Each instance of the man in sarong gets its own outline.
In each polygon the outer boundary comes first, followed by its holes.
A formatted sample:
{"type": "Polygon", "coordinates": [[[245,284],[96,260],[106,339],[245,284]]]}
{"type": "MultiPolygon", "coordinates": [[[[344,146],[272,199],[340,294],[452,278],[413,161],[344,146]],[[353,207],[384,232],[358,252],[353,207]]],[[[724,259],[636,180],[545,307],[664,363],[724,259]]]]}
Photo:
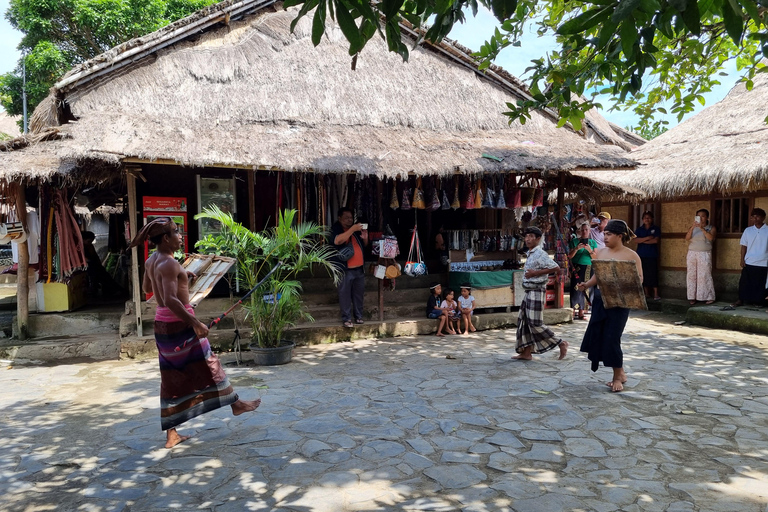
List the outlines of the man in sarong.
{"type": "Polygon", "coordinates": [[[194,278],[194,274],[187,272],[172,255],[182,246],[177,225],[169,217],[160,217],[146,224],[131,243],[131,247],[142,245],[147,239],[158,248],[146,261],[143,288],[146,293],[153,293],[157,301],[157,308],[154,327],[156,343],[158,349],[161,377],[161,428],[167,432],[166,448],[171,448],[191,437],[177,434],[176,426],[204,413],[229,405],[235,416],[254,410],[260,405],[260,400],[250,401],[241,401],[230,384],[218,358],[212,352],[207,338],[208,330],[207,326],[195,318],[194,311],[189,302],[189,280],[194,278]]]}
{"type": "Polygon", "coordinates": [[[568,343],[555,337],[554,333],[543,323],[543,313],[548,275],[560,270],[559,265],[551,259],[541,246],[542,231],[536,227],[530,227],[525,230],[525,243],[529,250],[524,268],[523,286],[525,293],[519,312],[516,336],[516,351],[518,355],[512,358],[519,360],[532,360],[532,353],[540,354],[559,347],[560,352],[559,359],[563,359],[567,353],[568,343]]]}
{"type": "MultiPolygon", "coordinates": [[[[596,288],[592,305],[592,314],[580,350],[588,353],[588,358],[592,363],[591,368],[594,373],[598,370],[600,362],[613,369],[613,378],[607,384],[613,392],[623,391],[623,385],[628,379],[623,367],[623,354],[620,343],[622,334],[629,316],[629,309],[618,307],[605,309],[600,291],[596,288]]],[[[641,260],[635,251],[623,245],[635,236],[623,220],[612,220],[607,223],[605,230],[605,248],[597,249],[594,259],[603,260],[635,261],[641,281],[643,277],[641,260]]],[[[584,283],[580,283],[576,286],[581,291],[594,287],[597,282],[597,273],[584,283]]]]}
{"type": "Polygon", "coordinates": [[[739,299],[731,306],[735,307],[745,304],[752,304],[763,306],[766,298],[766,283],[768,275],[768,225],[764,224],[767,212],[760,208],[755,208],[751,211],[750,220],[753,224],[746,228],[740,240],[741,260],[741,266],[742,270],[739,283],[739,299]]]}

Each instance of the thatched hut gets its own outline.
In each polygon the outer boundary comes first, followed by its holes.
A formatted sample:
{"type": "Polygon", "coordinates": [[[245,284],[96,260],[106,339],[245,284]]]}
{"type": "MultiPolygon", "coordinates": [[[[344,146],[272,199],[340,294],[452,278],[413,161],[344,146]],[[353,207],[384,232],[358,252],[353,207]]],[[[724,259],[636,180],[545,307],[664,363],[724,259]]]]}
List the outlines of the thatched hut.
{"type": "MultiPolygon", "coordinates": [[[[634,164],[622,147],[621,138],[612,128],[590,142],[591,124],[582,132],[557,128],[553,113],[535,111],[525,124],[509,123],[501,113],[506,103],[531,98],[522,83],[497,66],[481,73],[469,50],[449,41],[435,45],[424,42],[409,26],[403,26],[404,36],[415,46],[407,64],[375,37],[358,57],[353,70],[346,41],[338,28],[330,28],[317,49],[311,44],[311,17],[301,20],[292,35],[288,27],[298,12],[273,1],[225,0],[148,35],[127,42],[69,71],[53,88],[50,95],[33,113],[30,136],[8,143],[0,154],[0,179],[57,178],[72,184],[97,183],[116,176],[126,179],[132,222],[138,217],[135,203],[145,196],[185,197],[190,217],[206,203],[206,194],[224,196],[241,220],[255,229],[274,219],[275,207],[297,206],[305,213],[330,197],[329,206],[351,200],[346,193],[327,193],[366,176],[392,187],[415,175],[452,180],[456,177],[521,173],[557,183],[591,200],[604,196],[624,197],[630,189],[602,182],[598,177],[571,179],[571,170],[631,169],[634,164]]],[[[204,232],[204,226],[189,222],[190,243],[204,232]]],[[[311,220],[328,221],[334,207],[327,207],[311,220]]]]}
{"type": "MultiPolygon", "coordinates": [[[[736,292],[740,266],[739,236],[749,224],[749,211],[754,207],[768,208],[768,108],[768,74],[760,73],[754,80],[754,88],[748,92],[744,83],[737,84],[724,99],[635,150],[631,154],[640,164],[636,170],[598,174],[614,183],[643,190],[645,195],[641,205],[632,205],[625,202],[610,203],[603,208],[639,226],[641,212],[646,209],[656,210],[656,221],[663,233],[661,248],[662,286],[675,296],[684,294],[687,245],[684,238],[698,208],[710,210],[711,221],[719,233],[713,253],[716,292],[727,297],[736,292]]],[[[585,176],[596,176],[588,171],[585,176]]]]}

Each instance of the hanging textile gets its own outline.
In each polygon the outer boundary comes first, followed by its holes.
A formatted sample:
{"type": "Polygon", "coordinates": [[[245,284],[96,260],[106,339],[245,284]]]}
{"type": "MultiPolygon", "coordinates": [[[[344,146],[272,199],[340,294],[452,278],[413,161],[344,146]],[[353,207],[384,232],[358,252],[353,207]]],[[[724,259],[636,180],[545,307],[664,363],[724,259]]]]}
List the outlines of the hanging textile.
{"type": "Polygon", "coordinates": [[[474,209],[479,209],[483,207],[483,199],[482,184],[482,180],[478,178],[477,183],[474,204],[474,209]]]}
{"type": "Polygon", "coordinates": [[[400,206],[397,195],[397,182],[393,180],[392,183],[392,192],[390,202],[390,208],[394,210],[397,210],[400,206]]]}
{"type": "Polygon", "coordinates": [[[493,183],[492,179],[486,179],[482,181],[484,181],[486,186],[485,192],[482,199],[482,208],[495,208],[495,193],[493,189],[493,183]]]}
{"type": "Polygon", "coordinates": [[[504,181],[505,181],[503,176],[499,176],[498,179],[499,186],[496,203],[495,207],[499,209],[506,209],[507,207],[505,198],[504,181]]]}
{"type": "Polygon", "coordinates": [[[453,200],[450,206],[454,210],[458,210],[461,206],[460,200],[459,179],[457,175],[454,179],[454,186],[455,184],[453,200]]]}
{"type": "Polygon", "coordinates": [[[410,210],[411,208],[410,194],[410,190],[406,181],[403,191],[402,198],[400,205],[402,210],[410,210]]]}
{"type": "Polygon", "coordinates": [[[437,187],[435,182],[435,185],[432,190],[431,199],[428,208],[429,211],[435,211],[441,209],[441,203],[437,187]]]}
{"type": "Polygon", "coordinates": [[[75,271],[87,269],[87,265],[84,250],[84,246],[80,230],[69,206],[65,191],[61,189],[54,191],[54,196],[56,227],[59,244],[59,258],[61,266],[61,272],[59,275],[59,280],[70,277],[75,271]]]}
{"type": "Polygon", "coordinates": [[[535,207],[539,207],[543,206],[544,190],[541,188],[536,188],[535,190],[533,202],[532,206],[535,207]]]}
{"type": "Polygon", "coordinates": [[[475,208],[475,199],[473,193],[473,188],[471,180],[468,176],[465,180],[465,199],[462,205],[463,208],[469,210],[475,208]]]}
{"type": "Polygon", "coordinates": [[[412,207],[416,209],[425,209],[426,207],[423,190],[422,189],[422,181],[420,177],[417,180],[416,188],[414,192],[412,207]]]}

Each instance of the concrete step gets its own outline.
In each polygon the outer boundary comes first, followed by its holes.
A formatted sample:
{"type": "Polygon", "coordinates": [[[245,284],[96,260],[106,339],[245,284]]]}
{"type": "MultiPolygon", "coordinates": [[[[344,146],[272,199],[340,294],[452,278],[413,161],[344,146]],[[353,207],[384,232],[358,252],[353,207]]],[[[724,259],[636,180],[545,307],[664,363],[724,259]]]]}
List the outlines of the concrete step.
{"type": "MultiPolygon", "coordinates": [[[[286,339],[294,341],[298,346],[349,341],[361,339],[382,338],[405,336],[432,335],[436,332],[437,322],[426,318],[409,316],[383,322],[372,321],[350,328],[342,327],[337,320],[326,320],[307,324],[286,331],[286,339]]],[[[152,336],[137,337],[131,336],[120,339],[120,358],[133,358],[156,354],[156,347],[152,336]]],[[[482,313],[475,315],[473,323],[479,331],[493,329],[516,328],[518,312],[510,313],[482,313]]],[[[209,333],[209,340],[214,351],[220,352],[233,350],[234,329],[217,328],[209,333]]],[[[549,309],[544,311],[544,322],[548,325],[553,325],[571,322],[571,309],[549,309]]],[[[249,328],[240,328],[241,346],[244,351],[248,350],[251,332],[249,328]]],[[[514,336],[513,329],[509,336],[514,336]]],[[[448,339],[459,339],[450,336],[448,339]]]]}
{"type": "MultiPolygon", "coordinates": [[[[428,285],[423,288],[407,288],[405,289],[398,287],[394,290],[384,289],[384,304],[410,302],[424,302],[425,304],[429,294],[428,285]]],[[[331,288],[321,293],[302,293],[302,300],[308,305],[338,304],[338,293],[336,288],[331,288]]],[[[366,290],[364,294],[364,304],[378,304],[378,290],[366,290]]]]}
{"type": "MultiPolygon", "coordinates": [[[[437,281],[443,283],[448,283],[448,275],[444,273],[442,274],[435,274],[413,277],[403,275],[396,280],[396,285],[398,289],[428,289],[430,282],[437,281]]],[[[308,294],[321,293],[331,290],[335,290],[335,286],[329,277],[310,277],[301,279],[303,292],[308,294]]],[[[374,291],[378,290],[378,279],[371,276],[366,276],[365,283],[365,287],[366,291],[374,291]]]]}
{"type": "Polygon", "coordinates": [[[0,345],[0,359],[11,361],[17,364],[46,362],[59,363],[75,359],[104,360],[116,360],[120,354],[120,340],[117,331],[111,333],[64,335],[37,338],[25,341],[12,340],[6,339],[0,345]]]}
{"type": "MultiPolygon", "coordinates": [[[[29,315],[28,334],[30,338],[40,338],[103,334],[116,335],[120,332],[121,318],[124,314],[124,307],[116,308],[95,309],[62,313],[41,313],[29,315]]],[[[13,324],[15,338],[16,320],[14,316],[13,324]]]]}

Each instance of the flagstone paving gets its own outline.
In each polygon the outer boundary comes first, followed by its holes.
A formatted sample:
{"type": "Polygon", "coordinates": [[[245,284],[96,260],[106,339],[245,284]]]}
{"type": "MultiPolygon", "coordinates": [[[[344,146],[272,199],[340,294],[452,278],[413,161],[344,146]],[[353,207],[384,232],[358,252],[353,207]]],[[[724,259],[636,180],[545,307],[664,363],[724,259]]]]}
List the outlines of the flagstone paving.
{"type": "Polygon", "coordinates": [[[195,437],[171,451],[164,449],[158,409],[159,372],[155,361],[85,362],[42,367],[12,367],[0,371],[0,510],[14,512],[42,510],[121,511],[185,510],[242,511],[572,511],[768,511],[768,337],[672,325],[646,313],[629,320],[624,346],[629,381],[625,392],[613,395],[605,385],[611,371],[589,372],[589,363],[577,348],[586,323],[555,327],[573,346],[564,362],[550,352],[530,362],[511,361],[514,331],[490,331],[466,337],[421,337],[357,342],[297,349],[292,364],[276,368],[227,367],[231,380],[245,399],[262,396],[263,404],[255,414],[233,417],[223,409],[188,422],[180,431],[195,437]]]}

